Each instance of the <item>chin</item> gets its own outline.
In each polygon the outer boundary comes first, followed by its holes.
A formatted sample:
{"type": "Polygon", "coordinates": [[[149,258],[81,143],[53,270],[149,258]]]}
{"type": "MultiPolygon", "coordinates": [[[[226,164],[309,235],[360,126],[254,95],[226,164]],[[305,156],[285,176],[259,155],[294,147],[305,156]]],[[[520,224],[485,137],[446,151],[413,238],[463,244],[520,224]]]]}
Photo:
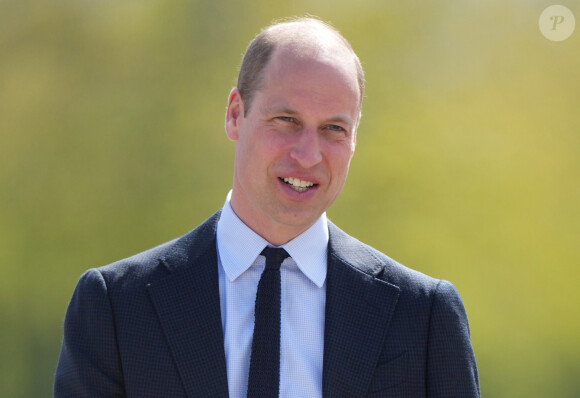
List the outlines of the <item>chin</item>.
{"type": "Polygon", "coordinates": [[[304,214],[299,214],[301,215],[295,213],[291,214],[284,214],[279,216],[278,218],[281,224],[285,225],[289,227],[300,228],[306,228],[313,224],[320,216],[322,213],[316,215],[316,213],[304,214]]]}

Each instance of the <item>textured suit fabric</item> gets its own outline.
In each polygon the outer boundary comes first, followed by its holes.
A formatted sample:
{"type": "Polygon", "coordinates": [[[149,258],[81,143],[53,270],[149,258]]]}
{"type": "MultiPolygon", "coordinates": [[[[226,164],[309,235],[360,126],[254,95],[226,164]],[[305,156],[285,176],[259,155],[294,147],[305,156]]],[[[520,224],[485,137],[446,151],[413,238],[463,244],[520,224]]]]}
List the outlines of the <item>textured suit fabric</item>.
{"type": "MultiPolygon", "coordinates": [[[[226,369],[220,313],[215,232],[219,212],[184,237],[111,265],[87,271],[80,279],[67,310],[62,348],[55,376],[54,397],[228,397],[226,369]]],[[[464,307],[456,290],[449,282],[433,279],[403,266],[379,252],[349,236],[329,222],[329,242],[323,374],[323,397],[479,397],[478,377],[464,307]]]]}

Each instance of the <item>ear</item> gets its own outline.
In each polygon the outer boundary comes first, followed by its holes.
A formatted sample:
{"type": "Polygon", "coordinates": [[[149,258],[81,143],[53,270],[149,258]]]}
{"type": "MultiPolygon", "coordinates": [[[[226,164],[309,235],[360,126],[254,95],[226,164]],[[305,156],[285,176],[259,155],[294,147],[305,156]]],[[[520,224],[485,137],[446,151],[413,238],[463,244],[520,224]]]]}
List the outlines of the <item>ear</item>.
{"type": "Polygon", "coordinates": [[[244,114],[244,104],[242,99],[241,94],[238,88],[233,88],[229,95],[227,108],[225,118],[225,127],[226,133],[229,139],[233,141],[237,141],[239,137],[239,132],[244,114]]]}

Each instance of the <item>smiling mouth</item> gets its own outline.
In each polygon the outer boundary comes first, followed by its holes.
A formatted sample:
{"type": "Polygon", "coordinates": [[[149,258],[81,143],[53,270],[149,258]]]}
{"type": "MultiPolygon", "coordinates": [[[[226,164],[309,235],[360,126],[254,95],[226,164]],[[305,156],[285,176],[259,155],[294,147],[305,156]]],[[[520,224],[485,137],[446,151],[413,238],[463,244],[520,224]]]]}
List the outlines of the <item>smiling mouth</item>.
{"type": "Polygon", "coordinates": [[[280,177],[280,179],[296,191],[302,193],[318,184],[316,184],[312,182],[299,179],[300,178],[290,177],[280,177]]]}

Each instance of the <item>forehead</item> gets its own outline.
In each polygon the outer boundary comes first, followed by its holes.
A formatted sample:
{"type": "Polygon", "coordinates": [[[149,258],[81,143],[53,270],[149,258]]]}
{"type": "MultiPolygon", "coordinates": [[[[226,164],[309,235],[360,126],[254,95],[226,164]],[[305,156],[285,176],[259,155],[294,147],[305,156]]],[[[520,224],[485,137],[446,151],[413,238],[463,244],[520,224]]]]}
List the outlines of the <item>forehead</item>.
{"type": "Polygon", "coordinates": [[[343,47],[333,48],[329,46],[298,46],[292,45],[279,45],[274,51],[270,60],[264,71],[262,93],[272,94],[277,93],[285,98],[293,97],[315,101],[333,102],[343,105],[357,104],[356,109],[358,113],[360,100],[360,91],[358,86],[357,71],[352,53],[343,47]]]}

